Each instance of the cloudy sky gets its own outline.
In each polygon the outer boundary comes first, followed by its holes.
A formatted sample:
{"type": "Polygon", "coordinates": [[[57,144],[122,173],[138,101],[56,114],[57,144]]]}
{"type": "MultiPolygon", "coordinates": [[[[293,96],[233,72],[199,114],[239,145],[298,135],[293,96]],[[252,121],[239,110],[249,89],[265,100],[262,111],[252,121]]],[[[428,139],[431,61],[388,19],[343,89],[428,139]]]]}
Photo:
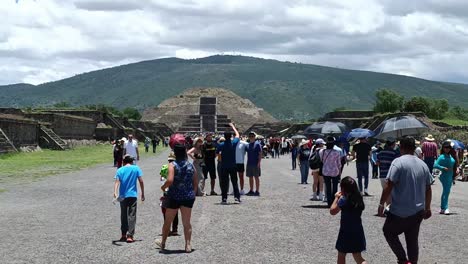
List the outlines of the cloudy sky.
{"type": "Polygon", "coordinates": [[[468,83],[468,1],[461,0],[282,0],[59,0],[1,0],[0,15],[0,85],[23,82],[37,84],[69,77],[82,72],[133,62],[164,57],[197,58],[215,54],[238,54],[346,68],[386,72],[420,77],[428,79],[468,83]]]}

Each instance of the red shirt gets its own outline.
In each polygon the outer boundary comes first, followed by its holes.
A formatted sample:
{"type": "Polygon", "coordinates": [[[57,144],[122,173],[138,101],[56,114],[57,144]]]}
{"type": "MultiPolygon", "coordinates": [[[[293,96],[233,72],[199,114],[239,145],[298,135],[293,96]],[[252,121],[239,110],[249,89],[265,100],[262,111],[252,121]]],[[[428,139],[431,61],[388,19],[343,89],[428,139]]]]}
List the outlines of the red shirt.
{"type": "Polygon", "coordinates": [[[436,158],[438,156],[437,152],[438,148],[437,144],[435,142],[431,142],[427,141],[425,142],[424,142],[421,149],[422,149],[422,151],[424,158],[428,158],[432,157],[436,158]]]}

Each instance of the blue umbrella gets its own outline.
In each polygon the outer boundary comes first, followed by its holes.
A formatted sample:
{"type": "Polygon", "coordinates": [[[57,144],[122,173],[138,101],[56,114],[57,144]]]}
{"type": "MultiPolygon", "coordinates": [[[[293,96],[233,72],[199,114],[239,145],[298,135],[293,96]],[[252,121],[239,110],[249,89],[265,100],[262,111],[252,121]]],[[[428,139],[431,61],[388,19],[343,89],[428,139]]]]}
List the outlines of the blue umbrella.
{"type": "Polygon", "coordinates": [[[454,144],[453,148],[456,149],[465,149],[465,145],[460,141],[452,139],[449,140],[452,141],[454,144]]]}
{"type": "Polygon", "coordinates": [[[372,137],[376,134],[374,132],[368,129],[361,128],[357,128],[352,130],[351,130],[348,135],[348,139],[351,138],[367,138],[372,137]]]}

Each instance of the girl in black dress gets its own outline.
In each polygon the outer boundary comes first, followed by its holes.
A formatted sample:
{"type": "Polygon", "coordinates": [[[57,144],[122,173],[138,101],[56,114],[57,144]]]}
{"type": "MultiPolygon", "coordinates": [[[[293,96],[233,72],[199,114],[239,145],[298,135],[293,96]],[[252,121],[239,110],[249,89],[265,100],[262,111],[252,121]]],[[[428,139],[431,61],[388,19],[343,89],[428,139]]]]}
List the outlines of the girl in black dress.
{"type": "Polygon", "coordinates": [[[333,203],[330,209],[330,214],[335,215],[342,211],[338,238],[336,244],[336,248],[338,251],[338,257],[337,264],[346,264],[346,253],[352,253],[354,260],[360,264],[367,264],[367,263],[360,253],[366,250],[366,242],[361,219],[361,214],[365,207],[364,204],[363,199],[358,189],[358,187],[354,179],[348,176],[342,179],[340,184],[341,192],[337,192],[333,203]]]}

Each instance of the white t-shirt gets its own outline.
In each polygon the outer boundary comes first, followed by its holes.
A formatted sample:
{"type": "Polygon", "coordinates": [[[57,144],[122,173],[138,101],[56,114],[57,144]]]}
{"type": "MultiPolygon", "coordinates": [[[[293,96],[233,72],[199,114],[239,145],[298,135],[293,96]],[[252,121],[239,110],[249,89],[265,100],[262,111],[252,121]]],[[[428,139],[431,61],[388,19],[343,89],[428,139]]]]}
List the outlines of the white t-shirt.
{"type": "Polygon", "coordinates": [[[243,141],[239,141],[236,147],[236,164],[244,164],[244,160],[246,152],[246,150],[249,144],[247,142],[243,141]]]}
{"type": "Polygon", "coordinates": [[[133,139],[134,140],[125,142],[124,147],[126,151],[126,153],[135,158],[137,157],[137,153],[136,150],[138,147],[138,143],[137,141],[133,139]]]}
{"type": "Polygon", "coordinates": [[[422,157],[422,149],[419,147],[418,146],[415,150],[414,155],[419,158],[420,157],[422,157]]]}

